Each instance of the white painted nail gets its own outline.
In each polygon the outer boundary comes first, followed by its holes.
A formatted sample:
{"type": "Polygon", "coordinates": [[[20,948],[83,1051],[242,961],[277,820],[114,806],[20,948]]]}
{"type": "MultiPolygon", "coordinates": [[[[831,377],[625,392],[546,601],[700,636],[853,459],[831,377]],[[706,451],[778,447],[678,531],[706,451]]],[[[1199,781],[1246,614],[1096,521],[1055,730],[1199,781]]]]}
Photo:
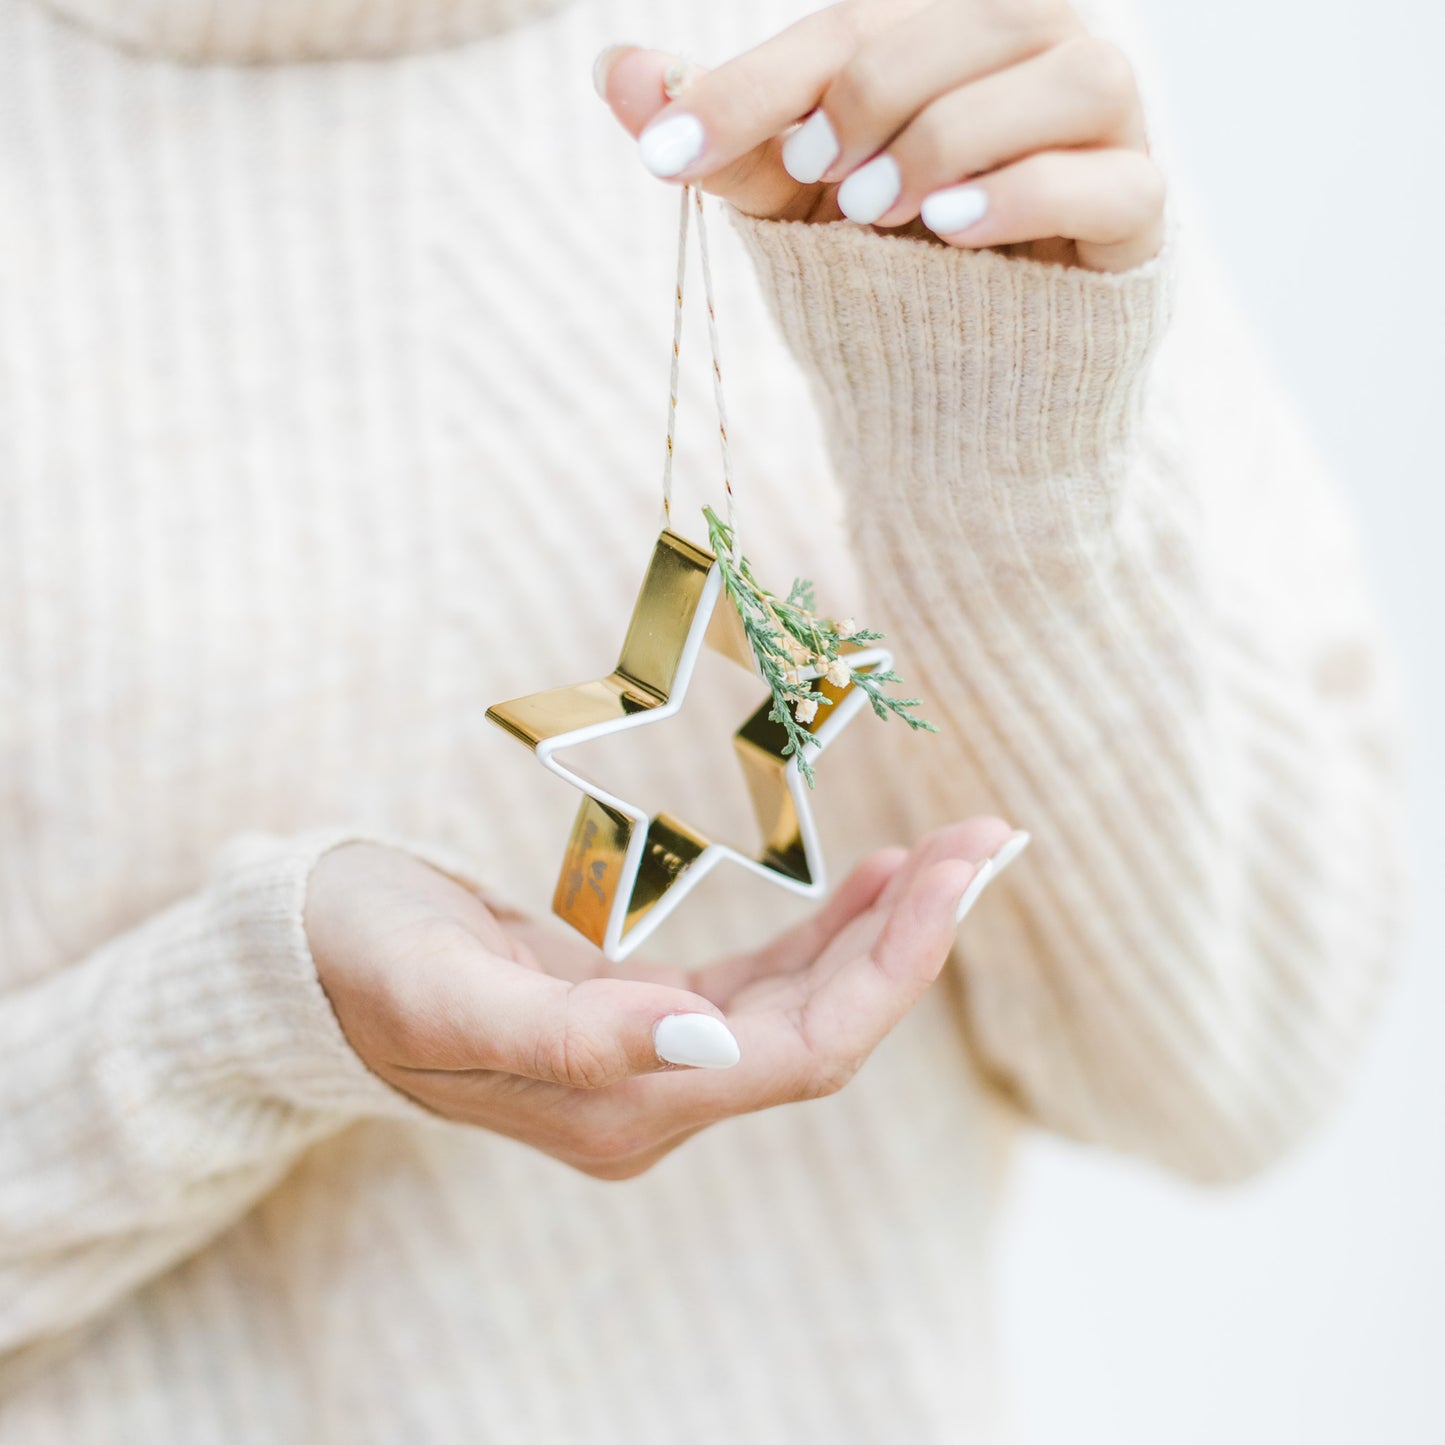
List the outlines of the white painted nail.
{"type": "Polygon", "coordinates": [[[946,236],[963,231],[981,219],[988,210],[988,198],[984,189],[976,185],[961,185],[932,192],[921,202],[920,213],[924,224],[935,233],[946,236]]]}
{"type": "Polygon", "coordinates": [[[613,65],[623,52],[633,47],[623,44],[611,44],[600,51],[593,62],[592,77],[594,88],[600,98],[606,100],[606,83],[613,65]]]}
{"type": "Polygon", "coordinates": [[[678,113],[646,129],[638,140],[639,156],[646,168],[658,177],[669,178],[679,174],[701,154],[705,138],[701,122],[692,114],[678,113]]]}
{"type": "Polygon", "coordinates": [[[1031,841],[1031,836],[1027,831],[1017,830],[1005,841],[991,857],[983,861],[961,898],[956,913],[956,922],[961,923],[968,912],[989,883],[994,879],[1026,849],[1031,841]]]}
{"type": "Polygon", "coordinates": [[[1026,830],[1016,830],[991,858],[995,874],[1002,871],[1028,847],[1031,841],[1031,836],[1026,830]]]}
{"type": "Polygon", "coordinates": [[[701,1068],[728,1068],[739,1062],[740,1051],[735,1037],[725,1024],[710,1015],[699,1013],[679,1013],[662,1018],[654,1027],[654,1044],[658,1056],[666,1062],[701,1068]]]}
{"type": "Polygon", "coordinates": [[[993,860],[989,859],[981,863],[966,889],[959,902],[956,913],[956,923],[961,923],[996,872],[993,860]]]}
{"type": "Polygon", "coordinates": [[[901,175],[898,165],[891,156],[885,154],[876,157],[856,170],[840,185],[836,198],[839,208],[848,219],[861,224],[871,224],[888,211],[897,199],[901,189],[901,175]]]}
{"type": "Polygon", "coordinates": [[[839,154],[840,146],[826,114],[818,108],[786,138],[782,148],[782,161],[789,174],[800,183],[811,184],[819,181],[839,154]]]}

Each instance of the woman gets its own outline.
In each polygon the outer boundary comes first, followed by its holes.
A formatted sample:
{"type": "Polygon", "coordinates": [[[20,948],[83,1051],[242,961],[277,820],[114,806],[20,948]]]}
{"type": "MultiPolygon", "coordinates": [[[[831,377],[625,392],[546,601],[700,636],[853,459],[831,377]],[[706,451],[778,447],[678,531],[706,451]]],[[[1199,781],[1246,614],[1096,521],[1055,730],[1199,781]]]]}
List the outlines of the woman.
{"type": "MultiPolygon", "coordinates": [[[[0,651],[4,693],[0,994],[0,1437],[7,1441],[985,1441],[1002,1436],[987,1322],[987,1241],[1020,1119],[1211,1182],[1259,1170],[1312,1126],[1346,1075],[1391,956],[1398,887],[1390,708],[1350,533],[1331,490],[1182,229],[1164,242],[1164,194],[1112,18],[1047,1],[843,4],[768,39],[807,7],[745,0],[688,14],[688,41],[721,68],[681,70],[669,51],[605,49],[597,76],[637,155],[579,78],[600,49],[674,28],[664,0],[378,0],[356,8],[295,0],[6,0],[0,10],[6,149],[0,651]],[[486,706],[610,664],[651,542],[677,182],[711,188],[735,225],[713,229],[745,547],[764,580],[816,577],[822,605],[884,629],[939,735],[859,720],[818,765],[819,829],[845,880],[816,914],[735,873],[716,872],[630,967],[613,970],[545,915],[574,798],[483,720],[486,706]]],[[[722,730],[677,726],[605,765],[617,792],[725,814],[738,803],[722,730]]],[[[716,497],[705,366],[688,341],[678,473],[696,489],[677,526],[716,497]]]]}

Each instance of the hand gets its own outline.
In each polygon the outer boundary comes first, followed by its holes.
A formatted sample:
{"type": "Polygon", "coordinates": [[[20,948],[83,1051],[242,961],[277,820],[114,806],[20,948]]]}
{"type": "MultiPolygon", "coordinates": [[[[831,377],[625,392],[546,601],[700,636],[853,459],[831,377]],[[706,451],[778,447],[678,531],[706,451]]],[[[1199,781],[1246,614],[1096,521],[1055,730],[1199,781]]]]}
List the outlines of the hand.
{"type": "Polygon", "coordinates": [[[319,976],[352,1047],[378,1076],[440,1115],[519,1139],[597,1178],[636,1176],[700,1129],[733,1115],[832,1093],[843,1085],[937,976],[954,942],[960,899],[993,870],[984,861],[1010,842],[1007,825],[983,818],[932,833],[912,850],[881,851],[860,864],[820,911],[764,948],[717,962],[698,973],[610,964],[579,937],[486,906],[475,894],[406,854],[371,844],[349,844],[326,853],[311,873],[304,923],[319,976]],[[682,1068],[660,1056],[659,1049],[705,1067],[682,1068]]]}
{"type": "Polygon", "coordinates": [[[1038,258],[1109,272],[1130,269],[1155,255],[1163,240],[1164,185],[1148,155],[1141,103],[1130,62],[1114,45],[1090,36],[1064,0],[846,0],[799,21],[772,39],[710,72],[691,67],[676,101],[679,61],[663,52],[618,46],[598,57],[597,86],[655,174],[680,182],[696,182],[753,216],[814,221],[839,219],[929,234],[957,247],[1017,247],[1038,258]]]}

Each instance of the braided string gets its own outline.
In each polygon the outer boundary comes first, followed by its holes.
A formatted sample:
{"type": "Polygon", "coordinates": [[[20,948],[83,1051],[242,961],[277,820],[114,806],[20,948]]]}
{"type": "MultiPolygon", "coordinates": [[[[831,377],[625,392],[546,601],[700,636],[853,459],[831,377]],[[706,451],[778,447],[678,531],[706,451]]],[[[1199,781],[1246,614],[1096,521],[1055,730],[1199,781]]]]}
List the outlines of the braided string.
{"type": "Polygon", "coordinates": [[[690,206],[689,186],[681,191],[675,288],[675,299],[665,457],[662,482],[663,512],[663,527],[671,529],[672,477],[674,454],[674,439],[677,409],[681,335],[683,318],[683,289],[687,256],[687,241],[690,206]]]}
{"type": "Polygon", "coordinates": [[[671,527],[672,503],[672,475],[678,392],[684,290],[690,205],[696,205],[697,231],[707,317],[707,326],[712,365],[713,390],[718,423],[727,523],[732,540],[731,552],[735,560],[739,556],[737,510],[728,437],[719,344],[703,196],[700,188],[685,184],[681,191],[672,349],[665,455],[662,485],[664,526],[671,527]]]}

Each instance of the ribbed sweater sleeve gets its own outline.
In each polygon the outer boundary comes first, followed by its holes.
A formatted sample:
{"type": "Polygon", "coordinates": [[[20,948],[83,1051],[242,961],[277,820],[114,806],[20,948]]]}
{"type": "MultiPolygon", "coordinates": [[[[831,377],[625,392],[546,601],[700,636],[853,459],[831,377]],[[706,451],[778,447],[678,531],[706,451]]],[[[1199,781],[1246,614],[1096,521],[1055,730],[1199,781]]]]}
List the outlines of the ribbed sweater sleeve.
{"type": "Polygon", "coordinates": [[[0,1098],[5,1099],[5,1170],[0,1176],[0,1354],[73,1326],[190,1253],[242,1214],[309,1145],[360,1116],[428,1117],[369,1071],[348,1045],[314,971],[302,922],[307,879],[317,859],[350,835],[325,829],[285,839],[248,835],[227,849],[208,886],[76,963],[0,999],[0,1098]]]}
{"type": "Polygon", "coordinates": [[[869,594],[863,616],[886,629],[942,735],[901,741],[892,777],[929,824],[990,806],[1037,839],[958,945],[967,1019],[984,1067],[1042,1125],[1213,1181],[1242,1176],[1272,1159],[1314,1121],[1353,1061],[1394,950],[1401,899],[1391,689],[1345,524],[1327,479],[1250,355],[1212,335],[1208,300],[1170,327],[1180,240],[1130,274],[1107,276],[839,225],[761,222],[734,215],[776,318],[813,385],[869,594]],[[1178,374],[1154,361],[1162,345],[1191,353],[1178,374]]]}

